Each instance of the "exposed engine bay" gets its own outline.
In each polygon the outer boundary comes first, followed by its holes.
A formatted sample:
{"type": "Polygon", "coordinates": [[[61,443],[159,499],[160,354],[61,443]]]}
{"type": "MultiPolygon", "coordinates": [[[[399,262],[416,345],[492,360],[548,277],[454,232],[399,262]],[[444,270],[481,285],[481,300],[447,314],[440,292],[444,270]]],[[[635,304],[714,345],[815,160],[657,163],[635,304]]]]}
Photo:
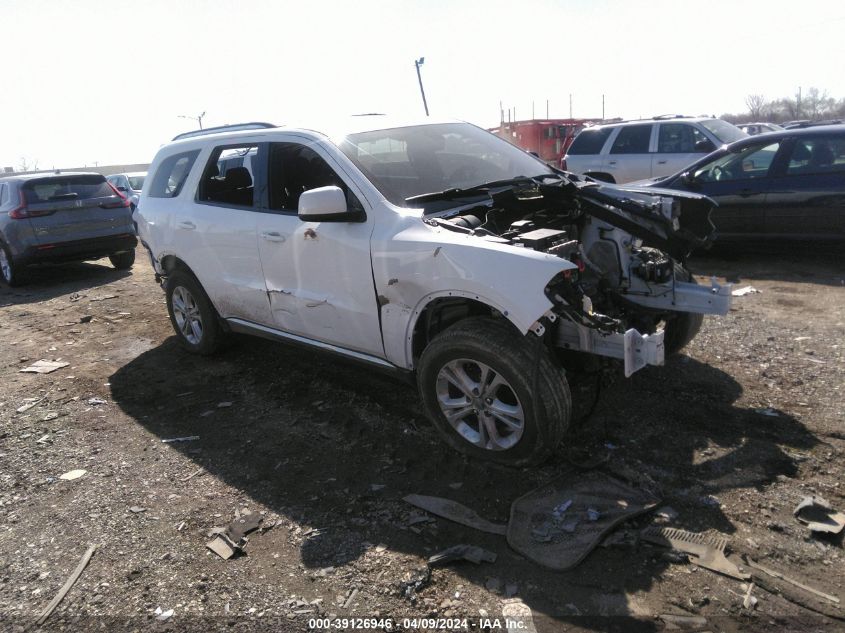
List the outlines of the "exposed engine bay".
{"type": "Polygon", "coordinates": [[[501,243],[542,252],[566,259],[578,267],[559,274],[547,285],[546,294],[554,305],[555,314],[603,335],[623,334],[633,327],[639,333],[654,334],[661,324],[678,312],[725,314],[731,302],[729,288],[714,284],[710,288],[698,286],[684,266],[686,259],[695,248],[707,247],[712,241],[715,228],[709,217],[715,202],[701,195],[657,189],[637,189],[608,185],[566,174],[552,183],[528,179],[523,183],[489,190],[489,199],[480,204],[463,206],[453,212],[426,219],[428,223],[501,243]]]}

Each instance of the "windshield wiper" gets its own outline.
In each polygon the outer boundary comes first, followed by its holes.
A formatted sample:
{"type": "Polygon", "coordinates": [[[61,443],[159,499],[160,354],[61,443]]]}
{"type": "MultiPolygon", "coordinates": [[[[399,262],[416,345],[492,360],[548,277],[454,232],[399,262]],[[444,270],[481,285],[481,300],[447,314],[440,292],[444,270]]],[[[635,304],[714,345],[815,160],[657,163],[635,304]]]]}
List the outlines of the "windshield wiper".
{"type": "Polygon", "coordinates": [[[71,193],[67,193],[54,195],[48,198],[49,201],[55,201],[75,199],[78,197],[78,193],[74,192],[69,192],[71,193]]]}
{"type": "Polygon", "coordinates": [[[481,194],[493,189],[521,185],[537,185],[538,182],[549,178],[560,179],[561,175],[553,174],[542,174],[532,177],[519,176],[514,178],[487,182],[467,188],[452,188],[441,191],[425,193],[409,197],[404,200],[407,202],[424,202],[442,200],[449,200],[481,194]]]}

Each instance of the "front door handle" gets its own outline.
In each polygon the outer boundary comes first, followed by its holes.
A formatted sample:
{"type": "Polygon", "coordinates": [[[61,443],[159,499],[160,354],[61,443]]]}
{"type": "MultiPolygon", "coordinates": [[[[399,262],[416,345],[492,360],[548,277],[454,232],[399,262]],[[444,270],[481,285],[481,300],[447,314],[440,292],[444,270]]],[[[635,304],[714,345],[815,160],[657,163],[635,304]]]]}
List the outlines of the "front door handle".
{"type": "Polygon", "coordinates": [[[196,225],[192,222],[188,221],[184,221],[177,224],[178,228],[185,230],[192,230],[196,229],[196,225]]]}
{"type": "Polygon", "coordinates": [[[278,232],[272,231],[266,231],[261,233],[261,237],[267,241],[276,242],[285,242],[285,237],[278,232]]]}
{"type": "Polygon", "coordinates": [[[667,164],[667,160],[660,160],[662,161],[658,161],[657,164],[662,165],[667,164]]]}
{"type": "Polygon", "coordinates": [[[608,165],[616,165],[617,163],[617,161],[609,161],[608,165]]]}

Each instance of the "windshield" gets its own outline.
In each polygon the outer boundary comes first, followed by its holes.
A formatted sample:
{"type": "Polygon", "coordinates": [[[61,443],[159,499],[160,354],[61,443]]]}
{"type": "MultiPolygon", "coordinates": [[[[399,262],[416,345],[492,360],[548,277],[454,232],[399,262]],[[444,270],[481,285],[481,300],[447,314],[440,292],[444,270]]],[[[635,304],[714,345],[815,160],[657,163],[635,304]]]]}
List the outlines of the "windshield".
{"type": "Polygon", "coordinates": [[[720,119],[707,119],[699,123],[719,139],[724,145],[747,137],[747,134],[735,126],[720,119]]]}
{"type": "MultiPolygon", "coordinates": [[[[398,206],[420,207],[418,202],[406,202],[407,198],[450,189],[463,189],[489,182],[554,173],[551,168],[538,159],[494,135],[467,123],[446,123],[379,130],[349,135],[339,145],[342,152],[356,165],[390,202],[398,206]]],[[[450,206],[461,204],[455,200],[450,206]]]]}
{"type": "Polygon", "coordinates": [[[144,181],[146,176],[130,176],[128,177],[130,188],[135,191],[139,191],[143,189],[144,181]]]}

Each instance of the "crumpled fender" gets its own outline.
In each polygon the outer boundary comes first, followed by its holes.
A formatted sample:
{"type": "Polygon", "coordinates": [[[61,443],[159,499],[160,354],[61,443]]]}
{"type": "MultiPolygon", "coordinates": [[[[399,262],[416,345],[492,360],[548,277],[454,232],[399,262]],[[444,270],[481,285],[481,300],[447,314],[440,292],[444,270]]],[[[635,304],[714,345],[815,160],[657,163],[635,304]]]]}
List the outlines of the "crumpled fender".
{"type": "Polygon", "coordinates": [[[374,239],[372,252],[374,281],[378,297],[385,350],[388,360],[401,367],[413,368],[412,337],[417,318],[431,301],[444,297],[460,297],[475,300],[495,308],[521,332],[525,332],[553,306],[544,293],[545,286],[559,272],[577,267],[572,263],[556,256],[427,225],[417,218],[404,218],[404,226],[391,239],[383,240],[374,239]]]}

